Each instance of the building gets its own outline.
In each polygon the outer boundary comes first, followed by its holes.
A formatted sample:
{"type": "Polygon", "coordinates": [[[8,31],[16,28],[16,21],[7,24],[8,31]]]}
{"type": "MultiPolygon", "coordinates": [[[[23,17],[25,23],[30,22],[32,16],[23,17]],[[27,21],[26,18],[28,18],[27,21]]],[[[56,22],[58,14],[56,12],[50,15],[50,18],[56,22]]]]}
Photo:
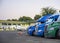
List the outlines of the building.
{"type": "Polygon", "coordinates": [[[0,20],[0,29],[7,30],[16,30],[17,28],[17,26],[21,26],[25,27],[25,29],[29,26],[26,22],[14,21],[12,21],[0,20]]]}

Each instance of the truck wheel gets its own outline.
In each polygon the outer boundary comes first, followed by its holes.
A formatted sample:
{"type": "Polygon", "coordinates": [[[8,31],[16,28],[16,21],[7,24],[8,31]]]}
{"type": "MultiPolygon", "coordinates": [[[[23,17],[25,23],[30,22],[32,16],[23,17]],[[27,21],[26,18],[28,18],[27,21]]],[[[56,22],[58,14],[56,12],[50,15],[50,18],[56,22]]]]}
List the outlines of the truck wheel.
{"type": "Polygon", "coordinates": [[[44,37],[47,38],[49,37],[46,36],[47,30],[47,26],[46,24],[44,31],[44,37]]]}
{"type": "Polygon", "coordinates": [[[60,40],[60,28],[57,33],[57,38],[59,38],[60,40]]]}
{"type": "Polygon", "coordinates": [[[44,33],[44,37],[47,38],[48,38],[46,35],[46,33],[44,33]]]}
{"type": "Polygon", "coordinates": [[[35,31],[33,31],[33,35],[35,35],[35,31]]]}

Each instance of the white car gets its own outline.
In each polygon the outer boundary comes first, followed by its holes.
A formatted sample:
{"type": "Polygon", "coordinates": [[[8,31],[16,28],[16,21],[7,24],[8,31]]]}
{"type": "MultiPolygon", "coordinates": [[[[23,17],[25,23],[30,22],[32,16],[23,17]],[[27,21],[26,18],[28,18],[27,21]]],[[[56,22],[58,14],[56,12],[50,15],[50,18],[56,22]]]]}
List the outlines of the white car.
{"type": "Polygon", "coordinates": [[[17,25],[17,27],[16,27],[18,31],[22,31],[26,29],[22,26],[17,25]]]}

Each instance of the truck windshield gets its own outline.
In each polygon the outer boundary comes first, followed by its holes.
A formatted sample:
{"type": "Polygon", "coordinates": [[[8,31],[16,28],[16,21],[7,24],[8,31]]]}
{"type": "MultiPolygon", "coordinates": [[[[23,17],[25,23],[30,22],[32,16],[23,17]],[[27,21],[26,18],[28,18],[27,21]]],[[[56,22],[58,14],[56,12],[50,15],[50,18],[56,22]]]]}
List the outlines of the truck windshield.
{"type": "Polygon", "coordinates": [[[48,23],[52,23],[53,21],[53,19],[49,19],[45,22],[48,23]]]}

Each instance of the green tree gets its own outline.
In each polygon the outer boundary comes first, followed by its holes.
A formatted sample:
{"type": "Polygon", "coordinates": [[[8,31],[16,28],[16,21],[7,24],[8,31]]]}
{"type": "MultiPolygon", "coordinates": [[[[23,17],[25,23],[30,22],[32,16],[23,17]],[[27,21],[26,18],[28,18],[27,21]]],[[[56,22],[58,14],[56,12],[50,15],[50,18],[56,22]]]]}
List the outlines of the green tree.
{"type": "Polygon", "coordinates": [[[60,14],[60,9],[59,12],[60,14]]]}
{"type": "Polygon", "coordinates": [[[25,21],[25,22],[29,21],[33,21],[34,20],[30,17],[22,16],[24,17],[20,17],[19,20],[20,21],[25,21]]]}
{"type": "Polygon", "coordinates": [[[17,19],[12,19],[12,21],[17,21],[17,19]]]}
{"type": "Polygon", "coordinates": [[[56,9],[47,7],[46,8],[42,8],[42,16],[49,14],[53,14],[56,13],[56,9]]]}
{"type": "Polygon", "coordinates": [[[40,18],[42,16],[38,15],[35,15],[34,20],[36,20],[40,18]]]}

